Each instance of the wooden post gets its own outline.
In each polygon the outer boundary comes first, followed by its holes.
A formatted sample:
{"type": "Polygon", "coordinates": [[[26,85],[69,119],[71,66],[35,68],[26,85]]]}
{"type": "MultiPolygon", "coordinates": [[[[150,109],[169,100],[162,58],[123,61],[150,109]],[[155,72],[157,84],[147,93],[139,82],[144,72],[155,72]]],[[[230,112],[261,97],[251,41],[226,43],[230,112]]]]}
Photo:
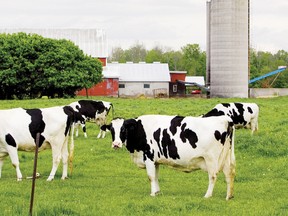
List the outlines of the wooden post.
{"type": "Polygon", "coordinates": [[[34,163],[34,167],[32,181],[31,200],[30,198],[30,208],[29,215],[32,216],[33,206],[34,198],[35,184],[36,178],[37,166],[38,152],[40,136],[40,133],[37,133],[36,138],[36,145],[35,152],[34,163]]]}

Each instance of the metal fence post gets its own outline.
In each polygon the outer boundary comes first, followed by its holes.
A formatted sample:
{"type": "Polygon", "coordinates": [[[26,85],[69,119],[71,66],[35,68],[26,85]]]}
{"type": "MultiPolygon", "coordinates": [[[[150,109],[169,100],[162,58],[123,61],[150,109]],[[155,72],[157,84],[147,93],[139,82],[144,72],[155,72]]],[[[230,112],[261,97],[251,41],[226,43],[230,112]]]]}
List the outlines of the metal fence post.
{"type": "Polygon", "coordinates": [[[30,208],[29,215],[32,216],[33,207],[34,199],[35,184],[36,178],[37,166],[38,152],[40,136],[40,133],[37,133],[36,138],[36,145],[35,152],[34,163],[34,167],[32,181],[31,197],[30,202],[30,208]]]}

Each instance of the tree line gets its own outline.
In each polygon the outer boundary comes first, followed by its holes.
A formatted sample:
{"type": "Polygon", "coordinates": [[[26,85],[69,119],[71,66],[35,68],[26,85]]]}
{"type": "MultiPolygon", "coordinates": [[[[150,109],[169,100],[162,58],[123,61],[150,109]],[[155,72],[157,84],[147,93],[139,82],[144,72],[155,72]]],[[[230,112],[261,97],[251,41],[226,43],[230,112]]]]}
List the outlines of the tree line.
{"type": "MultiPolygon", "coordinates": [[[[87,55],[77,46],[72,42],[64,39],[60,40],[45,38],[36,34],[17,33],[9,34],[0,34],[0,99],[27,98],[35,98],[44,96],[53,97],[74,97],[76,91],[85,88],[87,89],[102,81],[102,65],[100,61],[87,55]]],[[[168,63],[170,71],[187,71],[187,75],[192,76],[206,76],[206,53],[202,50],[198,44],[189,44],[176,51],[171,49],[158,46],[148,50],[142,44],[136,44],[125,50],[120,47],[115,47],[108,58],[108,62],[116,61],[120,63],[131,62],[137,63],[142,62],[150,63],[155,62],[168,63]]],[[[269,52],[257,51],[251,48],[250,53],[250,79],[251,79],[275,70],[280,66],[286,66],[288,63],[288,52],[281,50],[274,54],[269,52]]],[[[262,87],[288,88],[288,72],[282,72],[282,73],[262,80],[254,83],[250,87],[262,87]]]]}
{"type": "MultiPolygon", "coordinates": [[[[156,46],[150,50],[147,50],[144,45],[136,44],[127,49],[123,49],[120,47],[114,47],[109,58],[108,57],[108,62],[116,61],[120,63],[131,62],[137,63],[142,62],[150,63],[155,62],[168,63],[170,71],[187,71],[187,75],[192,76],[202,76],[206,77],[206,52],[202,50],[198,44],[188,44],[180,49],[179,51],[175,51],[168,48],[164,48],[159,46],[156,46]]],[[[275,70],[280,66],[286,66],[288,63],[288,52],[281,50],[274,54],[270,52],[258,51],[254,49],[250,49],[250,79],[260,76],[275,70]]],[[[249,87],[256,87],[266,88],[270,87],[279,88],[288,88],[288,72],[285,71],[280,74],[261,80],[250,85],[249,87]]]]}
{"type": "Polygon", "coordinates": [[[70,41],[66,40],[60,40],[45,38],[36,34],[17,33],[9,34],[0,34],[0,99],[11,99],[16,98],[20,99],[27,98],[35,98],[44,96],[53,97],[74,97],[76,91],[85,88],[90,88],[96,83],[100,82],[102,78],[102,65],[100,61],[84,54],[80,48],[70,41]]]}

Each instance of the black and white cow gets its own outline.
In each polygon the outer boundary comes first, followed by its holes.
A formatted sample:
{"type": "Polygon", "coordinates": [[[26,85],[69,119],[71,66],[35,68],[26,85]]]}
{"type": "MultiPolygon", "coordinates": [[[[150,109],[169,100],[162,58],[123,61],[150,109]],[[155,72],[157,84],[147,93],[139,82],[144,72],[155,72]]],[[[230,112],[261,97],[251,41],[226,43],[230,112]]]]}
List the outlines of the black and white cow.
{"type": "Polygon", "coordinates": [[[217,104],[212,110],[202,116],[203,117],[219,116],[226,115],[230,117],[231,117],[236,128],[240,128],[242,127],[249,128],[252,130],[252,134],[254,133],[253,132],[258,130],[258,124],[259,108],[257,104],[253,103],[220,103],[222,104],[217,104]]]}
{"type": "Polygon", "coordinates": [[[13,166],[15,167],[18,181],[22,181],[22,174],[20,170],[17,150],[22,151],[34,151],[36,146],[36,134],[40,133],[39,151],[51,148],[52,152],[53,162],[52,169],[47,181],[53,180],[59,164],[62,158],[63,168],[62,179],[67,178],[68,162],[68,156],[72,164],[74,145],[73,135],[71,136],[70,151],[70,156],[68,152],[68,146],[69,132],[72,127],[74,120],[74,110],[68,106],[55,107],[39,109],[29,109],[17,108],[6,110],[0,110],[0,178],[4,159],[9,155],[13,166]]]}
{"type": "Polygon", "coordinates": [[[119,148],[124,144],[130,153],[134,162],[141,168],[146,168],[149,179],[151,183],[151,196],[155,196],[160,190],[158,179],[159,164],[164,164],[185,172],[190,172],[194,170],[201,169],[207,171],[209,176],[209,184],[208,189],[205,195],[206,199],[212,195],[218,172],[223,171],[225,175],[227,184],[227,200],[233,197],[234,178],[235,174],[234,135],[234,128],[232,120],[225,116],[208,118],[155,115],[145,115],[134,119],[129,119],[125,120],[120,118],[112,120],[111,124],[102,126],[102,130],[107,129],[111,131],[112,137],[112,147],[119,148]]]}
{"type": "MultiPolygon", "coordinates": [[[[95,123],[101,127],[102,125],[106,124],[106,120],[107,116],[108,115],[111,108],[111,106],[113,110],[113,106],[112,103],[103,101],[87,100],[81,100],[72,103],[68,106],[71,106],[74,110],[75,111],[80,113],[86,121],[95,121],[95,123]]],[[[76,124],[76,136],[78,136],[78,131],[79,125],[81,125],[84,133],[84,136],[87,137],[85,122],[83,125],[82,121],[80,124],[76,124]]],[[[102,137],[103,139],[105,136],[105,131],[100,130],[100,131],[97,137],[98,138],[102,137]]]]}

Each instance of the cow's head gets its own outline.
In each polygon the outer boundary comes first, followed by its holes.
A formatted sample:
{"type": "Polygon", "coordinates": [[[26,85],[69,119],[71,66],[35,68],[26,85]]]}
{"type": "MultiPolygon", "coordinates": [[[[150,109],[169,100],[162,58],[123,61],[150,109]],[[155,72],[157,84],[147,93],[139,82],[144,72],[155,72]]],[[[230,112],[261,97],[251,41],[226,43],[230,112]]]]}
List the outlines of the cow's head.
{"type": "Polygon", "coordinates": [[[135,130],[136,125],[136,121],[135,119],[131,119],[125,120],[122,118],[117,118],[113,120],[112,120],[110,124],[108,125],[104,125],[100,128],[103,130],[109,130],[111,131],[112,139],[112,147],[115,149],[120,148],[126,143],[128,136],[133,136],[133,134],[135,130]]]}

